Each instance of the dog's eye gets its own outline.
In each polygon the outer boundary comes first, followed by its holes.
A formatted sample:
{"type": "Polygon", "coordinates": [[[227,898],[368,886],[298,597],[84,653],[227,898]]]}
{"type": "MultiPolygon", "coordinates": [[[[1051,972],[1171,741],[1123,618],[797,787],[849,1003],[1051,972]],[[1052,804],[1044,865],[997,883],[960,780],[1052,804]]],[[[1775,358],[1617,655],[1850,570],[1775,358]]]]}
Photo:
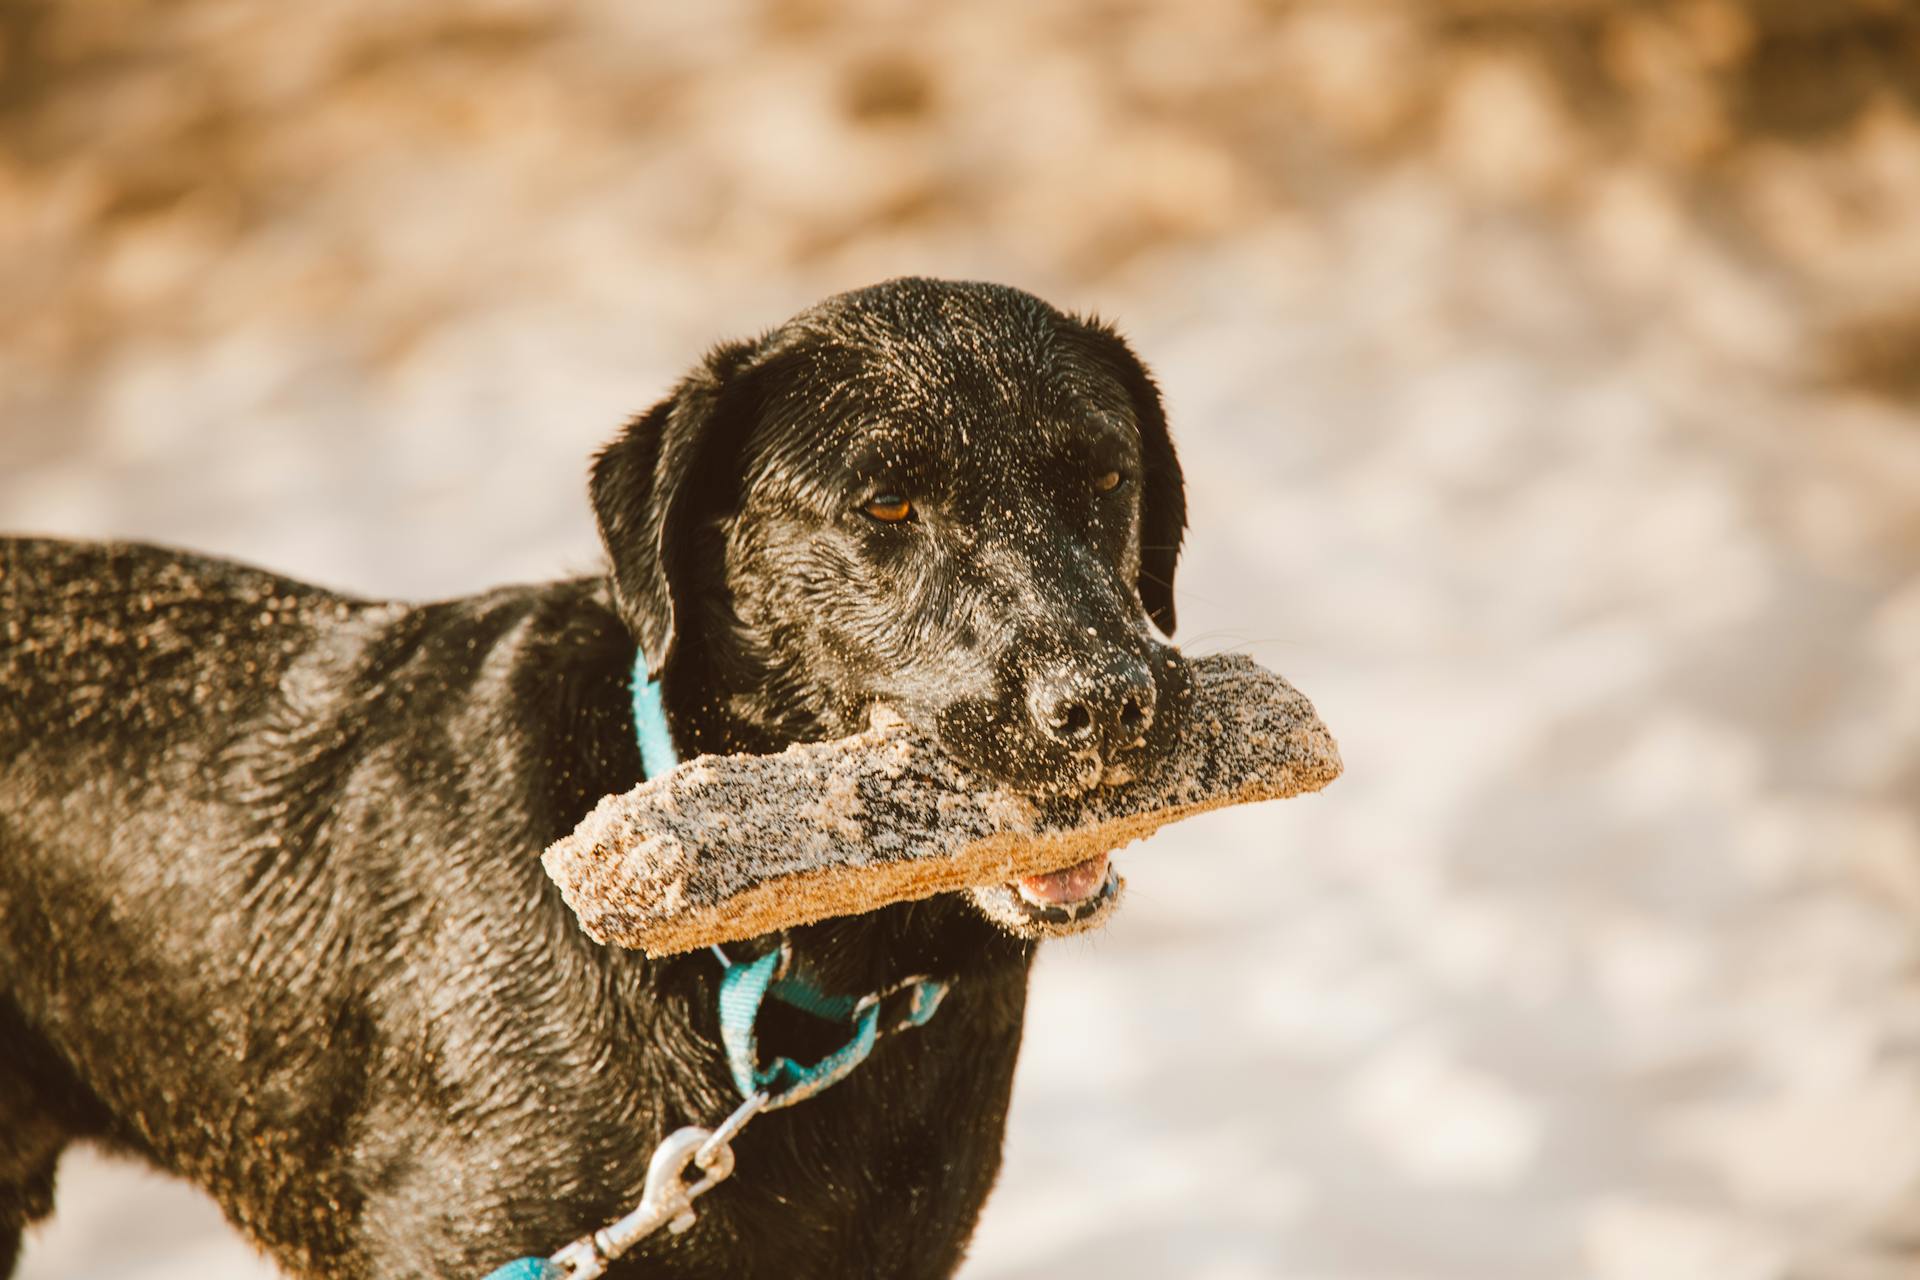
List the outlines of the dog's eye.
{"type": "Polygon", "coordinates": [[[1110,493],[1119,487],[1123,479],[1122,473],[1117,470],[1109,470],[1095,476],[1092,481],[1093,488],[1100,493],[1110,493]]]}
{"type": "Polygon", "coordinates": [[[875,520],[885,523],[900,523],[911,519],[914,513],[912,503],[906,498],[893,494],[881,494],[866,502],[862,509],[866,515],[875,520]]]}

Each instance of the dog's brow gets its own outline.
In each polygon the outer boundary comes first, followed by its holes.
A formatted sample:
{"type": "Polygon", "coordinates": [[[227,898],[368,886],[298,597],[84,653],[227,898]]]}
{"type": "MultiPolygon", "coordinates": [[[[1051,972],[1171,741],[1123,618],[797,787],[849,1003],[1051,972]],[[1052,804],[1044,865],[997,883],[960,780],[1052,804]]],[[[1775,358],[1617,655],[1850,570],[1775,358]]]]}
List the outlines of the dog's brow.
{"type": "Polygon", "coordinates": [[[856,475],[870,477],[924,473],[933,454],[924,444],[903,433],[891,432],[883,435],[866,435],[850,444],[845,455],[846,466],[856,475]]]}
{"type": "Polygon", "coordinates": [[[1138,427],[1130,420],[1103,413],[1083,418],[1085,425],[1081,438],[1089,452],[1098,453],[1109,451],[1130,453],[1136,452],[1140,442],[1138,427]]]}

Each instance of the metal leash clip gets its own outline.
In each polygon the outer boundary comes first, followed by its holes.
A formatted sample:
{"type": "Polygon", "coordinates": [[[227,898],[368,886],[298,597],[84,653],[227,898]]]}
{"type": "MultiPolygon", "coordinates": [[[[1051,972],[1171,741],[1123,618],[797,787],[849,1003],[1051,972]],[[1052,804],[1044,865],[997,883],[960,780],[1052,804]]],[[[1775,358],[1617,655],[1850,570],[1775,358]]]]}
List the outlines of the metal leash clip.
{"type": "Polygon", "coordinates": [[[568,1244],[548,1259],[571,1280],[595,1280],[604,1275],[608,1265],[663,1226],[675,1235],[690,1229],[696,1221],[694,1201],[730,1176],[735,1166],[731,1141],[770,1099],[764,1091],[753,1094],[713,1130],[698,1126],[683,1127],[664,1138],[650,1158],[641,1201],[632,1212],[609,1225],[568,1244]],[[690,1165],[702,1174],[697,1181],[687,1181],[690,1165]]]}

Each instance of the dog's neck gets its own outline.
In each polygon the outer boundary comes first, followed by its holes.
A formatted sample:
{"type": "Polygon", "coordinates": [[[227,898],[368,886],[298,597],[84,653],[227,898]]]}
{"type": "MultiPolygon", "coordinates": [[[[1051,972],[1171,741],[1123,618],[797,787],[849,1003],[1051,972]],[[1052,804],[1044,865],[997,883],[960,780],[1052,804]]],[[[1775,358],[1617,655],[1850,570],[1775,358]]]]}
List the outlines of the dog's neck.
{"type": "Polygon", "coordinates": [[[700,631],[678,643],[671,665],[662,676],[666,707],[677,745],[683,758],[704,753],[772,754],[795,744],[844,737],[866,727],[866,708],[855,700],[839,699],[784,655],[781,648],[717,606],[702,619],[700,631]],[[717,628],[725,628],[724,643],[712,640],[717,628]]]}

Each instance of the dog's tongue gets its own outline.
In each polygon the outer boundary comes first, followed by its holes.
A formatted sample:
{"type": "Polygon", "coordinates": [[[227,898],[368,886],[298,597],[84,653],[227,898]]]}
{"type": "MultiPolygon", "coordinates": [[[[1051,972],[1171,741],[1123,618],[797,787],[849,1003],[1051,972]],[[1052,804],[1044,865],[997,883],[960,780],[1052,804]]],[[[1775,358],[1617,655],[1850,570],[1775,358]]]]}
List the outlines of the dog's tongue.
{"type": "Polygon", "coordinates": [[[1106,881],[1108,856],[1104,853],[1057,872],[1020,878],[1017,882],[1019,892],[1029,901],[1041,906],[1070,906],[1090,898],[1099,891],[1106,881]]]}

